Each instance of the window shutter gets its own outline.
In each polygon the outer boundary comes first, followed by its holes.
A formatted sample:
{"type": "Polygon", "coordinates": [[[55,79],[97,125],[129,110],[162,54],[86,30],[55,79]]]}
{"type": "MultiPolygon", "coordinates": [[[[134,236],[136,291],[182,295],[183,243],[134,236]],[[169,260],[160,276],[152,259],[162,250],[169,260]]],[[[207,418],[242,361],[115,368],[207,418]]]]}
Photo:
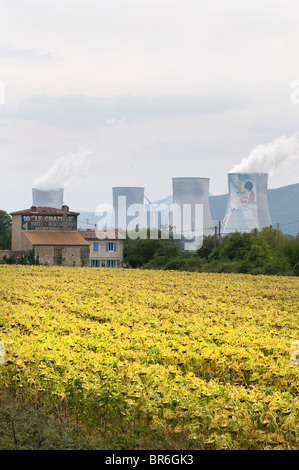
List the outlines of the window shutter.
{"type": "Polygon", "coordinates": [[[114,246],[114,252],[118,251],[117,250],[117,244],[115,241],[114,246]]]}
{"type": "Polygon", "coordinates": [[[106,242],[106,252],[110,251],[109,250],[109,242],[106,242]]]}

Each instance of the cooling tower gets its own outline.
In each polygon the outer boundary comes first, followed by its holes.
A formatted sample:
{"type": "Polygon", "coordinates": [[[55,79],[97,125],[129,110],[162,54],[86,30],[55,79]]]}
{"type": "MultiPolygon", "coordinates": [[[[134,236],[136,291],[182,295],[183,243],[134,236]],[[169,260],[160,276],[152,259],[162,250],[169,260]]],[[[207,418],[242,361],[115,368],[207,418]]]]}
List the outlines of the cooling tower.
{"type": "MultiPolygon", "coordinates": [[[[139,215],[135,213],[136,204],[143,206],[144,204],[144,187],[112,187],[113,195],[113,208],[115,216],[115,229],[134,229],[131,225],[133,220],[139,215]]],[[[145,221],[145,227],[146,225],[146,219],[145,221]]]]}
{"type": "Polygon", "coordinates": [[[222,226],[221,230],[223,234],[235,232],[249,232],[255,228],[259,230],[263,228],[271,225],[271,219],[268,207],[267,194],[268,173],[228,173],[228,201],[226,213],[222,222],[222,226]]]}
{"type": "Polygon", "coordinates": [[[53,189],[49,190],[44,190],[33,188],[32,190],[33,206],[38,206],[58,208],[60,209],[64,203],[63,202],[63,197],[64,189],[62,188],[53,189]]]}
{"type": "Polygon", "coordinates": [[[189,206],[191,210],[191,229],[193,232],[196,228],[196,205],[202,205],[202,217],[200,230],[202,235],[207,236],[213,234],[213,224],[210,211],[209,198],[209,185],[210,179],[208,178],[190,177],[172,178],[173,188],[173,204],[181,207],[181,227],[184,227],[184,214],[185,214],[183,206],[189,206]]]}

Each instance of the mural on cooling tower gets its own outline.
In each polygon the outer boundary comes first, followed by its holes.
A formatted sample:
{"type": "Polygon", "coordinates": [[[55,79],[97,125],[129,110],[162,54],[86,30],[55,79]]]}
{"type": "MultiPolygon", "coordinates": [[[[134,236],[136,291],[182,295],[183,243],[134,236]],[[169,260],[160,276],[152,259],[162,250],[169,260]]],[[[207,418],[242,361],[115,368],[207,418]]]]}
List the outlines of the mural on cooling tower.
{"type": "Polygon", "coordinates": [[[229,188],[228,203],[226,214],[222,223],[222,231],[226,233],[228,232],[241,231],[249,231],[255,228],[259,228],[258,197],[259,197],[258,184],[259,174],[243,174],[233,173],[228,175],[229,188]]]}

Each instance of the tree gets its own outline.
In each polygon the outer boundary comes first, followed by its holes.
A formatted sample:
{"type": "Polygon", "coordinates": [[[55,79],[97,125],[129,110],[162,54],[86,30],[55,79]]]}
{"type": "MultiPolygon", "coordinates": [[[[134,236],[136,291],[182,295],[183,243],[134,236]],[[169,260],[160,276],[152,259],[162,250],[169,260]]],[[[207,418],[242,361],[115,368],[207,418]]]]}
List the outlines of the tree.
{"type": "MultiPolygon", "coordinates": [[[[297,266],[297,268],[296,268],[298,272],[299,266],[299,234],[298,236],[290,238],[285,248],[285,252],[288,258],[291,265],[292,266],[297,266]]],[[[298,275],[299,275],[299,274],[295,274],[298,275]]]]}
{"type": "Polygon", "coordinates": [[[213,250],[209,256],[209,260],[226,260],[230,261],[243,260],[247,256],[249,256],[256,238],[258,232],[245,233],[235,232],[228,236],[224,237],[221,245],[217,249],[213,250]]]}
{"type": "Polygon", "coordinates": [[[203,237],[203,242],[201,247],[197,252],[200,257],[206,259],[204,260],[208,260],[210,253],[214,250],[215,246],[215,241],[214,236],[208,236],[204,238],[203,237]]]}
{"type": "Polygon", "coordinates": [[[10,249],[11,247],[11,219],[10,215],[3,210],[0,210],[0,249],[10,249]]]}
{"type": "MultiPolygon", "coordinates": [[[[153,262],[148,267],[162,267],[170,260],[179,256],[181,251],[176,242],[172,239],[163,239],[159,238],[155,239],[145,238],[147,239],[138,238],[134,240],[127,237],[125,241],[124,250],[124,262],[128,263],[133,268],[146,266],[149,262],[153,262]]],[[[157,236],[161,236],[160,232],[157,236]]],[[[148,231],[148,237],[150,234],[148,231]]]]}

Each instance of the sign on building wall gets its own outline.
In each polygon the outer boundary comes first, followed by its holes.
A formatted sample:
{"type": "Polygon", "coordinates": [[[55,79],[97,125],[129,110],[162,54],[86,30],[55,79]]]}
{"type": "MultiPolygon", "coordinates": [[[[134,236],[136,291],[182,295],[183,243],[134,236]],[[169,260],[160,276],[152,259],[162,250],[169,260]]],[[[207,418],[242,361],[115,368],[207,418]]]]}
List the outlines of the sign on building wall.
{"type": "MultiPolygon", "coordinates": [[[[63,227],[63,217],[59,215],[22,215],[22,230],[61,230],[63,227]]],[[[77,230],[77,216],[69,215],[67,218],[67,230],[77,230]]]]}

